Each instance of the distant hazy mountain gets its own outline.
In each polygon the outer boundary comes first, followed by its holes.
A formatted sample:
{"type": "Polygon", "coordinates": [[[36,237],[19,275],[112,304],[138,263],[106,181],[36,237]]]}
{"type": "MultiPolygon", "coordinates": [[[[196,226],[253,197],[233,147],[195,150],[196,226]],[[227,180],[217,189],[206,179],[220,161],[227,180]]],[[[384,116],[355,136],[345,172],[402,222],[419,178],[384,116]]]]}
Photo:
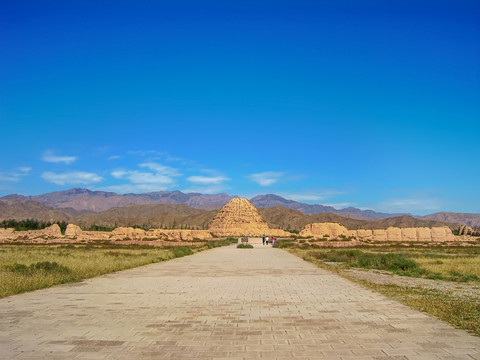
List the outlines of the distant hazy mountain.
{"type": "Polygon", "coordinates": [[[473,228],[480,228],[480,214],[461,213],[447,212],[440,212],[424,216],[419,217],[420,219],[429,220],[433,220],[451,223],[456,223],[463,224],[469,226],[473,228]]]}
{"type": "Polygon", "coordinates": [[[29,218],[33,218],[42,221],[66,221],[81,213],[71,209],[58,209],[44,205],[40,203],[32,201],[4,200],[0,199],[0,220],[23,220],[29,218]]]}
{"type": "Polygon", "coordinates": [[[291,209],[298,210],[304,214],[311,215],[321,213],[335,213],[349,218],[362,220],[365,219],[383,219],[395,216],[400,216],[406,214],[390,214],[377,212],[370,210],[361,210],[356,208],[350,207],[338,210],[330,206],[325,206],[316,204],[312,205],[285,199],[277,195],[271,194],[261,195],[255,197],[250,200],[255,207],[260,208],[266,208],[278,206],[291,209]]]}
{"type": "Polygon", "coordinates": [[[206,209],[216,209],[221,207],[233,197],[224,193],[212,195],[206,195],[198,193],[190,193],[186,194],[179,191],[163,191],[139,194],[129,194],[121,195],[113,192],[93,191],[86,189],[74,188],[69,190],[53,192],[34,196],[26,196],[14,194],[5,196],[1,199],[9,200],[28,201],[36,201],[48,206],[59,208],[72,208],[78,210],[101,211],[107,210],[114,207],[119,207],[130,204],[185,204],[195,208],[206,209]]]}

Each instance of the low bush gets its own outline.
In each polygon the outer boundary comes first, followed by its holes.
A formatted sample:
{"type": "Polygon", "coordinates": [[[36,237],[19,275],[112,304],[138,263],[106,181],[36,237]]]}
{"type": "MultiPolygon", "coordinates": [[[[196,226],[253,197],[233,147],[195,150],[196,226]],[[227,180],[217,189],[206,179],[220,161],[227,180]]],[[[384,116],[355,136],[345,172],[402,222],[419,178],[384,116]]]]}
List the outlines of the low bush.
{"type": "Polygon", "coordinates": [[[33,275],[39,272],[49,273],[66,274],[70,273],[72,271],[68,267],[61,265],[56,262],[51,262],[45,261],[43,262],[37,262],[28,266],[20,263],[15,263],[12,265],[4,266],[5,270],[15,273],[19,273],[25,275],[33,275]]]}
{"type": "Polygon", "coordinates": [[[273,245],[274,248],[284,248],[295,247],[295,243],[294,240],[277,240],[273,245]]]}
{"type": "Polygon", "coordinates": [[[422,269],[421,269],[417,263],[408,256],[404,254],[398,254],[390,253],[382,254],[363,252],[359,250],[331,250],[327,252],[312,252],[312,256],[323,261],[332,262],[342,262],[352,267],[356,267],[391,271],[398,274],[405,275],[422,275],[428,272],[422,269]]]}
{"type": "Polygon", "coordinates": [[[344,262],[350,264],[354,262],[362,252],[359,250],[331,250],[326,252],[312,252],[311,255],[315,258],[325,261],[332,262],[344,262]]]}
{"type": "Polygon", "coordinates": [[[175,258],[183,257],[194,253],[192,249],[189,247],[180,246],[178,247],[173,248],[173,254],[175,258]]]}
{"type": "Polygon", "coordinates": [[[239,244],[238,243],[237,248],[242,249],[252,249],[253,247],[253,245],[249,244],[239,244]]]}
{"type": "Polygon", "coordinates": [[[138,256],[144,256],[145,253],[137,254],[132,253],[128,252],[120,251],[109,251],[104,253],[105,256],[121,257],[121,256],[125,257],[138,256]]]}
{"type": "Polygon", "coordinates": [[[426,272],[420,268],[416,262],[410,258],[403,254],[380,254],[362,253],[358,258],[355,265],[359,267],[373,269],[386,270],[391,271],[397,273],[408,273],[425,274],[426,272]]]}

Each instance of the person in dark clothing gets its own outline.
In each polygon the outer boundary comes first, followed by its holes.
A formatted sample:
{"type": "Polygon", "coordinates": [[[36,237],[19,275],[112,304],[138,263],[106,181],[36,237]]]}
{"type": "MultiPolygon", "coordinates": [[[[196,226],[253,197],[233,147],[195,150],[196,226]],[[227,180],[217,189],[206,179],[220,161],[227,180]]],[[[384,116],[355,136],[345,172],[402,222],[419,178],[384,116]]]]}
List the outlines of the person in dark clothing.
{"type": "Polygon", "coordinates": [[[265,235],[264,237],[263,235],[262,240],[263,245],[265,245],[265,235]]]}

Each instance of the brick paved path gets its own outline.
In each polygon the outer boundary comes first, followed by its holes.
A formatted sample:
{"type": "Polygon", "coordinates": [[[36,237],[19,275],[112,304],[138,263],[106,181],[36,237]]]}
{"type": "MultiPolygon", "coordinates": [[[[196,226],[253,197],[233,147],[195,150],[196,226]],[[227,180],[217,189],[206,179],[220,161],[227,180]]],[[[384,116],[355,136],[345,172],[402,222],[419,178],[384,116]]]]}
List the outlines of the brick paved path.
{"type": "Polygon", "coordinates": [[[31,359],[158,359],[162,358],[181,359],[248,359],[255,358],[278,359],[296,358],[305,359],[480,359],[480,339],[450,326],[301,260],[282,250],[267,248],[260,245],[253,249],[219,248],[183,258],[108,275],[70,285],[64,285],[0,300],[0,358],[31,359]]]}

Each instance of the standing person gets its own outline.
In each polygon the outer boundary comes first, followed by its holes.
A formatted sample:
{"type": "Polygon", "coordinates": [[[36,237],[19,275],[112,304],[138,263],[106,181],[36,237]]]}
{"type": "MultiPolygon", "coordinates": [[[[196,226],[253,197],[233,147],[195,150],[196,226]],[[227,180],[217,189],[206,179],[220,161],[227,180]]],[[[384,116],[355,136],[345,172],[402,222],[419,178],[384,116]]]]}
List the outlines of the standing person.
{"type": "Polygon", "coordinates": [[[266,245],[270,244],[269,243],[269,238],[267,235],[266,240],[266,245]]]}
{"type": "Polygon", "coordinates": [[[262,238],[262,242],[264,246],[265,244],[265,234],[262,238]]]}

